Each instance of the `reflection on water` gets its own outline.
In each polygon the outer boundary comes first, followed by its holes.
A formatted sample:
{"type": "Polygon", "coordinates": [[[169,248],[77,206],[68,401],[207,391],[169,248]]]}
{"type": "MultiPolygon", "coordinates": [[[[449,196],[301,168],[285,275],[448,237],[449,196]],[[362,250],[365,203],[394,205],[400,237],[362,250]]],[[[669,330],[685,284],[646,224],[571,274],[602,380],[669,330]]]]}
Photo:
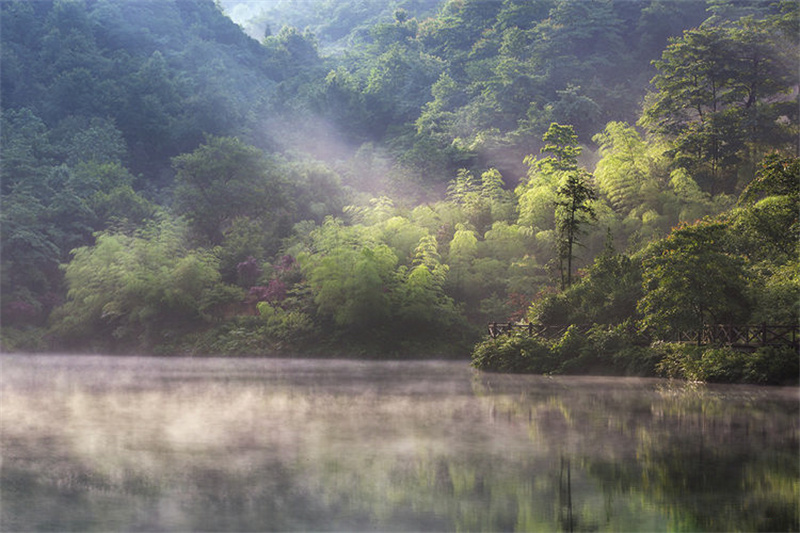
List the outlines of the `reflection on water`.
{"type": "Polygon", "coordinates": [[[348,530],[409,531],[600,531],[795,530],[799,529],[798,389],[702,386],[658,380],[487,375],[472,372],[465,362],[381,362],[239,359],[182,359],[2,355],[0,442],[2,449],[0,528],[4,531],[44,530],[225,531],[348,530]]]}

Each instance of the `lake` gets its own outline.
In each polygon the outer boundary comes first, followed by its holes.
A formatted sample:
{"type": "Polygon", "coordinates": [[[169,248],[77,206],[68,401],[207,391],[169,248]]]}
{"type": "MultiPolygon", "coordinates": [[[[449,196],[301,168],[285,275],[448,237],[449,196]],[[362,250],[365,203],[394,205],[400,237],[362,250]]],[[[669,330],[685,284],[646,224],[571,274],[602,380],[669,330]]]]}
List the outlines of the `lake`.
{"type": "Polygon", "coordinates": [[[706,385],[651,379],[501,375],[477,373],[464,361],[383,361],[1,355],[0,423],[2,452],[0,526],[3,531],[661,531],[799,530],[800,478],[798,388],[706,385]]]}

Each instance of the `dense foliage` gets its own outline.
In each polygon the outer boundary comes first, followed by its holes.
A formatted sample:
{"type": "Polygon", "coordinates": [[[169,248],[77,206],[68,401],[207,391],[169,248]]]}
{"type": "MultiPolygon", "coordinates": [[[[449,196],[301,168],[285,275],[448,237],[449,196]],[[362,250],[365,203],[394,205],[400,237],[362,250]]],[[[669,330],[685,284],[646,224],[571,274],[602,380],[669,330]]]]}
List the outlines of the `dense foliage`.
{"type": "Polygon", "coordinates": [[[602,371],[676,374],[680,359],[645,346],[698,324],[717,322],[798,323],[798,273],[798,5],[793,2],[585,2],[570,0],[473,0],[321,3],[315,10],[278,1],[260,12],[247,2],[82,0],[8,1],[2,8],[2,227],[2,337],[4,349],[59,349],[177,353],[262,353],[467,354],[488,320],[531,319],[544,323],[595,325],[587,335],[574,330],[551,342],[517,338],[483,342],[475,349],[475,365],[485,369],[548,372],[602,371]],[[242,20],[255,40],[225,16],[220,5],[242,20]]]}
{"type": "Polygon", "coordinates": [[[562,292],[541,298],[531,307],[529,319],[546,324],[590,324],[594,326],[587,335],[570,328],[563,336],[548,342],[522,334],[483,341],[473,353],[473,364],[479,368],[504,371],[511,370],[542,373],[595,371],[604,373],[648,375],[657,370],[663,374],[695,380],[735,382],[778,383],[797,379],[798,363],[796,348],[767,346],[749,354],[715,346],[702,347],[661,341],[678,341],[679,333],[699,329],[705,324],[775,324],[791,326],[800,323],[800,224],[800,159],[770,156],[763,162],[756,178],[742,195],[738,206],[730,211],[673,229],[667,237],[656,240],[632,255],[615,252],[610,246],[598,256],[579,282],[562,292]],[[531,360],[531,353],[540,354],[531,360]]]}

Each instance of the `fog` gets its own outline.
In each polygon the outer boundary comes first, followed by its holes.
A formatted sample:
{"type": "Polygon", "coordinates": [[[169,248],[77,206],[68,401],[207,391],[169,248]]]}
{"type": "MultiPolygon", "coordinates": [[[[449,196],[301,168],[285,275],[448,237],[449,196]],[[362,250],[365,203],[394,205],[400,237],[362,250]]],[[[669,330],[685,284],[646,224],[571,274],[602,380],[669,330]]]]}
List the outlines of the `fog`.
{"type": "Polygon", "coordinates": [[[477,374],[460,362],[367,362],[328,360],[106,358],[91,356],[2,356],[2,523],[4,530],[309,530],[566,530],[570,524],[604,530],[725,529],[731,522],[718,522],[715,504],[735,509],[725,520],[759,520],[745,511],[745,503],[753,499],[780,510],[789,522],[798,514],[791,484],[781,489],[780,478],[791,479],[796,463],[797,389],[742,387],[703,387],[649,379],[557,378],[477,374]],[[704,480],[692,474],[702,464],[704,480]]]}

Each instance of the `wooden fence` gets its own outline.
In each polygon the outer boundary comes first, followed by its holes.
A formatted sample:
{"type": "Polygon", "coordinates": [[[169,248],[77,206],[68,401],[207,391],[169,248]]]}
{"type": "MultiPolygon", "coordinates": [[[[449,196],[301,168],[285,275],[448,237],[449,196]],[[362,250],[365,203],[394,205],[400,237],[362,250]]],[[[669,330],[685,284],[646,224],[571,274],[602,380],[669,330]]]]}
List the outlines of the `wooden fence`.
{"type": "MultiPolygon", "coordinates": [[[[764,346],[791,346],[797,349],[800,348],[800,326],[770,325],[765,324],[757,325],[706,325],[699,329],[679,332],[676,341],[701,345],[723,345],[738,348],[756,348],[764,346]]],[[[548,325],[529,323],[493,322],[488,324],[488,332],[493,339],[503,335],[511,335],[516,331],[527,333],[532,336],[547,339],[558,338],[564,334],[571,325],[548,325]]],[[[576,324],[578,332],[585,334],[593,326],[576,324]]]]}
{"type": "Polygon", "coordinates": [[[741,348],[755,348],[765,346],[792,346],[798,349],[800,341],[800,326],[772,325],[765,324],[757,325],[730,325],[718,324],[716,325],[705,325],[699,329],[679,332],[677,342],[693,343],[699,345],[723,345],[741,348]]]}
{"type": "MultiPolygon", "coordinates": [[[[492,338],[496,338],[503,334],[510,335],[517,331],[526,332],[532,336],[548,339],[558,338],[564,334],[571,325],[570,324],[562,325],[548,325],[528,323],[528,324],[505,322],[493,322],[488,324],[488,328],[489,334],[492,338]]],[[[592,326],[590,325],[575,325],[580,333],[587,333],[592,326]]]]}

